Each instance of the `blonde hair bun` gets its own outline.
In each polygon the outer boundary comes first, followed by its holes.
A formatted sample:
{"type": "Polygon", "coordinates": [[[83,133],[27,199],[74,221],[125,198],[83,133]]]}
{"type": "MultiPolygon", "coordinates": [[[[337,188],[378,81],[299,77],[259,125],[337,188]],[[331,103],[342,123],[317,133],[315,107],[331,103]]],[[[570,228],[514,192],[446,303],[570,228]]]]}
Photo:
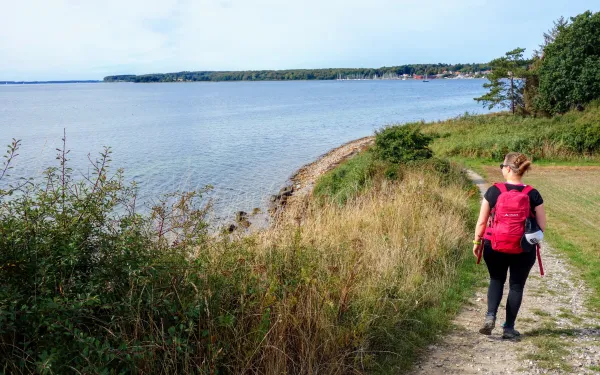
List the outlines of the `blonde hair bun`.
{"type": "Polygon", "coordinates": [[[521,176],[528,170],[530,169],[532,163],[525,154],[516,152],[511,152],[506,155],[505,159],[507,163],[511,168],[511,170],[521,176]]]}

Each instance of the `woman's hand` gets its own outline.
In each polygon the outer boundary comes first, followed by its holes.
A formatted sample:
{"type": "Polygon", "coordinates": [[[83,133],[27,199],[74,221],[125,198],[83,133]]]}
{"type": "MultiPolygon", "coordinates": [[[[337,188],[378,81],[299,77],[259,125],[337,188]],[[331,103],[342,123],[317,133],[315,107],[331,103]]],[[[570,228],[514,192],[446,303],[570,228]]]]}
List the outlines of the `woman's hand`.
{"type": "Polygon", "coordinates": [[[473,255],[477,258],[479,258],[480,253],[483,249],[483,247],[482,245],[474,244],[473,247],[473,255]]]}
{"type": "Polygon", "coordinates": [[[475,241],[481,241],[481,244],[474,244],[473,249],[473,253],[475,257],[479,259],[479,255],[483,248],[482,244],[483,240],[483,236],[485,231],[490,213],[490,206],[488,201],[484,197],[482,200],[479,217],[476,225],[475,234],[475,241]]]}

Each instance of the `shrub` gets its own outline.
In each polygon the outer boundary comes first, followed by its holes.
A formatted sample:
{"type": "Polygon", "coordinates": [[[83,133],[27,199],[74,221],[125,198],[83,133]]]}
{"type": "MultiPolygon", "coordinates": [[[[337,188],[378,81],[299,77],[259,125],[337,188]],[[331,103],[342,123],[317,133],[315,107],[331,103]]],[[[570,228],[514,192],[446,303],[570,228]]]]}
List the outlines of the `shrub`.
{"type": "MultiPolygon", "coordinates": [[[[194,290],[185,274],[193,267],[198,272],[207,266],[203,261],[189,265],[188,260],[193,253],[206,245],[207,227],[204,219],[209,207],[201,203],[201,195],[205,190],[168,195],[153,207],[149,215],[140,215],[135,208],[136,186],[124,184],[123,172],[109,173],[110,149],[106,149],[92,165],[93,173],[80,180],[75,180],[69,166],[64,143],[57,156],[59,164],[46,170],[41,181],[25,180],[5,184],[8,169],[19,145],[16,140],[9,150],[1,176],[0,201],[0,356],[3,360],[0,369],[4,373],[63,373],[77,371],[85,373],[152,372],[156,369],[183,370],[184,358],[193,354],[200,361],[215,356],[204,343],[201,350],[189,345],[191,336],[199,342],[206,341],[202,334],[208,325],[199,318],[212,308],[218,307],[215,313],[231,302],[213,300],[210,306],[203,306],[199,300],[190,297],[194,290]]],[[[235,298],[222,293],[223,300],[235,298]]],[[[196,288],[203,288],[199,281],[196,288]]]]}
{"type": "Polygon", "coordinates": [[[575,124],[571,130],[567,134],[567,132],[560,134],[560,140],[572,150],[577,153],[584,154],[591,154],[600,150],[600,121],[594,122],[583,122],[575,124]]]}
{"type": "Polygon", "coordinates": [[[394,163],[400,163],[413,160],[426,159],[432,157],[432,152],[428,147],[433,138],[423,134],[417,126],[404,126],[390,126],[376,132],[375,147],[374,151],[376,156],[380,159],[394,163]]]}

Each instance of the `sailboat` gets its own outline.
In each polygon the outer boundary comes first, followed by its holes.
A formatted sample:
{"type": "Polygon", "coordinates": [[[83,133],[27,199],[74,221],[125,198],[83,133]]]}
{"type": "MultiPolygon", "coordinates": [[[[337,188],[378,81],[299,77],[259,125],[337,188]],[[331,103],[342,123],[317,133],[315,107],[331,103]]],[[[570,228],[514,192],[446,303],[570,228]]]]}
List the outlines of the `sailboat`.
{"type": "Polygon", "coordinates": [[[429,82],[427,73],[426,72],[425,79],[424,77],[423,82],[429,82]]]}

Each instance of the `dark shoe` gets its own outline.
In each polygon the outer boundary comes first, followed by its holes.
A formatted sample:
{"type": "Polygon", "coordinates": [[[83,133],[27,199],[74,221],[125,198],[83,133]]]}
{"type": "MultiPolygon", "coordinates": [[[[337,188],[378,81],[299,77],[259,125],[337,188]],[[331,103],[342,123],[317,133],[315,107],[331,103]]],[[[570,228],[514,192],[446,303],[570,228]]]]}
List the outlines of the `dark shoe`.
{"type": "Polygon", "coordinates": [[[516,330],[513,328],[507,328],[505,327],[503,331],[502,339],[514,339],[520,336],[520,333],[516,330]]]}
{"type": "Polygon", "coordinates": [[[479,330],[479,333],[486,335],[491,335],[493,328],[494,330],[495,322],[495,317],[493,316],[486,316],[483,327],[479,330]]]}

